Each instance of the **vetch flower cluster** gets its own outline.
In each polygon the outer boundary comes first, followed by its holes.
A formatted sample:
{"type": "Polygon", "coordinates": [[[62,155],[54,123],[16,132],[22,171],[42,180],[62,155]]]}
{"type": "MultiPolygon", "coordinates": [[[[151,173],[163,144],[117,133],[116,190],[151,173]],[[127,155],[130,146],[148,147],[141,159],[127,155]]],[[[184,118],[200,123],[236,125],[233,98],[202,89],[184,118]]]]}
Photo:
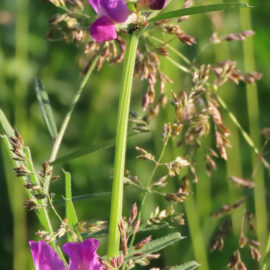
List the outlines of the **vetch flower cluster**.
{"type": "MultiPolygon", "coordinates": [[[[63,251],[69,256],[70,260],[68,270],[79,270],[77,269],[86,270],[101,270],[101,265],[99,261],[99,257],[96,252],[100,241],[90,238],[79,243],[77,242],[70,242],[63,245],[63,251]]],[[[65,264],[59,257],[55,250],[47,243],[43,241],[39,241],[37,242],[33,241],[29,241],[29,243],[33,259],[35,270],[66,270],[65,264]]]]}
{"type": "Polygon", "coordinates": [[[98,15],[100,17],[90,26],[90,33],[93,38],[98,42],[108,41],[117,38],[116,30],[114,24],[115,22],[122,23],[126,21],[129,15],[129,11],[125,1],[123,0],[89,0],[89,2],[98,15]]]}
{"type": "MultiPolygon", "coordinates": [[[[94,40],[96,40],[98,43],[107,41],[112,40],[117,38],[117,34],[114,23],[123,23],[127,20],[129,16],[129,12],[128,7],[125,0],[88,0],[92,7],[98,15],[98,19],[90,26],[90,34],[94,40]]],[[[154,10],[159,10],[164,8],[167,4],[167,0],[147,0],[147,2],[143,1],[143,5],[139,0],[139,5],[144,6],[146,6],[154,10]]]]}

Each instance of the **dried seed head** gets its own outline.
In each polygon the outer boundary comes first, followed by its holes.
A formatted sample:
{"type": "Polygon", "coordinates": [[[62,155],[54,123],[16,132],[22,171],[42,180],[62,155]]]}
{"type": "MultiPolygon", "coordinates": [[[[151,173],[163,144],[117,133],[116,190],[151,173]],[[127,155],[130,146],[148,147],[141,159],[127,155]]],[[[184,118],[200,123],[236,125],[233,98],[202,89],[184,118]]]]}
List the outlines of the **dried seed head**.
{"type": "Polygon", "coordinates": [[[183,168],[190,166],[190,163],[186,160],[179,156],[175,159],[175,160],[167,164],[168,172],[169,176],[173,176],[178,175],[183,168]]]}
{"type": "Polygon", "coordinates": [[[195,43],[196,45],[196,39],[193,37],[189,35],[187,35],[183,32],[178,34],[177,35],[177,36],[181,41],[182,42],[187,45],[190,46],[194,45],[195,43]]]}
{"type": "Polygon", "coordinates": [[[40,186],[29,182],[25,182],[24,185],[24,187],[30,190],[34,190],[39,191],[41,190],[41,187],[40,186]]]}
{"type": "Polygon", "coordinates": [[[42,177],[50,176],[52,172],[52,169],[48,161],[45,161],[42,165],[42,172],[41,170],[40,174],[42,177]]]}
{"type": "Polygon", "coordinates": [[[172,217],[172,222],[173,222],[178,225],[183,226],[185,225],[184,213],[179,213],[175,215],[172,217]]]}
{"type": "Polygon", "coordinates": [[[101,269],[104,270],[113,270],[110,264],[106,261],[100,257],[98,257],[98,259],[101,265],[101,269]]]}
{"type": "Polygon", "coordinates": [[[124,257],[128,252],[127,237],[126,227],[125,223],[123,219],[121,219],[121,221],[118,227],[120,232],[121,240],[121,246],[123,253],[124,257]]]}
{"type": "Polygon", "coordinates": [[[86,45],[84,51],[85,55],[86,54],[96,53],[98,49],[98,45],[97,42],[93,41],[92,41],[86,45]]]}
{"type": "Polygon", "coordinates": [[[45,198],[46,198],[46,194],[42,193],[36,193],[38,194],[34,194],[34,197],[39,200],[41,200],[45,198]]]}
{"type": "Polygon", "coordinates": [[[212,252],[216,250],[220,250],[219,251],[223,249],[224,245],[224,240],[223,238],[219,233],[212,242],[211,244],[211,248],[210,251],[212,252]]]}
{"type": "Polygon", "coordinates": [[[234,267],[237,267],[239,263],[240,261],[241,263],[241,258],[239,250],[238,250],[234,252],[229,261],[228,266],[228,267],[232,269],[237,269],[234,267]]]}
{"type": "Polygon", "coordinates": [[[129,226],[133,224],[137,216],[138,210],[136,202],[132,205],[130,213],[130,216],[128,220],[128,224],[129,226]]]}
{"type": "Polygon", "coordinates": [[[141,220],[139,219],[135,221],[133,225],[132,232],[134,234],[138,232],[140,226],[141,220]]]}
{"type": "Polygon", "coordinates": [[[156,48],[157,53],[163,56],[169,56],[169,52],[167,48],[165,47],[167,46],[163,46],[163,47],[156,48]]]}
{"type": "Polygon", "coordinates": [[[77,224],[76,225],[76,229],[80,232],[96,232],[105,229],[106,227],[107,222],[105,221],[97,221],[97,222],[92,224],[87,221],[82,221],[77,224]]]}
{"type": "Polygon", "coordinates": [[[30,174],[30,171],[23,165],[19,165],[19,166],[13,169],[13,172],[14,170],[16,176],[19,177],[26,176],[30,174]]]}
{"type": "Polygon", "coordinates": [[[251,212],[247,212],[246,215],[247,219],[247,223],[251,232],[255,233],[254,217],[254,216],[251,212]]]}
{"type": "Polygon", "coordinates": [[[110,262],[111,266],[115,269],[119,269],[122,265],[124,261],[124,259],[123,255],[121,255],[117,257],[110,258],[110,262]]]}
{"type": "Polygon", "coordinates": [[[59,229],[57,231],[55,235],[56,235],[56,237],[60,238],[64,236],[69,230],[70,232],[70,229],[67,223],[67,222],[66,218],[61,224],[59,229]]]}
{"type": "Polygon", "coordinates": [[[228,178],[236,184],[240,186],[252,189],[255,187],[255,184],[251,181],[247,179],[240,178],[235,176],[230,176],[232,177],[228,178]]]}
{"type": "Polygon", "coordinates": [[[231,34],[233,33],[226,35],[228,36],[226,36],[221,39],[228,41],[243,41],[248,37],[250,37],[254,35],[255,34],[254,31],[250,30],[246,30],[248,31],[244,31],[236,34],[231,34]]]}
{"type": "Polygon", "coordinates": [[[37,235],[43,240],[47,242],[50,242],[55,240],[55,239],[54,235],[50,234],[49,233],[45,231],[40,231],[40,230],[35,233],[37,235]]]}
{"type": "Polygon", "coordinates": [[[155,156],[150,153],[144,149],[140,147],[137,147],[135,148],[140,154],[135,158],[148,160],[155,161],[155,156]]]}
{"type": "Polygon", "coordinates": [[[270,128],[264,128],[262,131],[263,136],[268,140],[270,140],[270,128]]]}
{"type": "Polygon", "coordinates": [[[187,197],[190,194],[184,193],[175,193],[177,194],[173,193],[167,193],[166,195],[165,193],[165,198],[169,201],[180,202],[180,203],[184,202],[184,201],[187,197]]]}
{"type": "Polygon", "coordinates": [[[152,240],[152,236],[151,235],[147,237],[135,245],[135,250],[141,249],[144,245],[148,243],[152,240]]]}
{"type": "Polygon", "coordinates": [[[260,243],[258,241],[254,240],[250,239],[252,240],[249,240],[249,243],[254,246],[257,247],[261,246],[260,245],[260,243]]]}
{"type": "Polygon", "coordinates": [[[244,74],[244,78],[243,81],[249,84],[254,84],[257,80],[261,80],[262,76],[262,74],[258,72],[254,71],[249,73],[244,74]]]}
{"type": "Polygon", "coordinates": [[[252,259],[255,260],[259,261],[261,257],[261,255],[258,249],[251,245],[249,245],[249,249],[252,259]]]}
{"type": "Polygon", "coordinates": [[[245,200],[246,199],[241,199],[231,204],[226,204],[224,205],[220,208],[211,214],[212,217],[216,218],[220,218],[227,214],[231,213],[232,211],[236,209],[241,205],[242,205],[245,200]]]}
{"type": "Polygon", "coordinates": [[[242,231],[240,236],[239,243],[240,248],[241,248],[245,247],[248,241],[248,240],[243,231],[242,231]]]}
{"type": "Polygon", "coordinates": [[[65,19],[67,15],[65,14],[55,14],[49,21],[49,23],[56,25],[60,23],[65,20],[65,19]]]}
{"type": "Polygon", "coordinates": [[[168,184],[166,181],[168,177],[167,175],[166,175],[162,177],[157,180],[153,183],[153,186],[164,187],[168,184]]]}
{"type": "Polygon", "coordinates": [[[36,210],[40,207],[35,200],[31,199],[28,198],[24,204],[25,207],[30,210],[36,210]]]}

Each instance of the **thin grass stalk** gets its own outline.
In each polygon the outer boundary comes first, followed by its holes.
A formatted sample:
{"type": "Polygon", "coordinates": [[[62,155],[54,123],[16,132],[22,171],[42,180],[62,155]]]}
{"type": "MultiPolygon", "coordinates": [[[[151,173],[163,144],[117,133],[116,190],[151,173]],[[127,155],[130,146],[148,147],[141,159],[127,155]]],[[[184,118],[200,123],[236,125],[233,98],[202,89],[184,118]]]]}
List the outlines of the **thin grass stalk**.
{"type": "MultiPolygon", "coordinates": [[[[242,167],[241,160],[241,153],[239,139],[239,132],[234,124],[231,120],[227,113],[224,116],[224,122],[227,127],[230,131],[231,135],[230,140],[232,147],[227,149],[228,158],[226,162],[226,171],[228,177],[233,176],[243,177],[242,167]]],[[[220,43],[222,44],[214,45],[214,49],[215,57],[217,62],[223,61],[231,58],[229,44],[225,42],[220,43]]],[[[233,231],[236,236],[240,236],[242,216],[243,211],[241,206],[240,208],[236,210],[232,216],[232,221],[233,231]]],[[[233,100],[236,96],[236,88],[231,85],[230,84],[230,88],[226,83],[221,89],[223,98],[226,100],[233,100]]],[[[237,200],[243,193],[230,182],[228,184],[229,190],[228,194],[231,202],[237,200]]],[[[214,29],[215,31],[224,32],[224,26],[227,30],[226,22],[222,17],[223,23],[220,29],[214,29]]],[[[226,4],[227,0],[222,1],[226,4]]]]}
{"type": "Polygon", "coordinates": [[[200,226],[200,216],[198,212],[198,208],[195,201],[194,196],[193,194],[190,194],[184,203],[186,212],[187,220],[191,238],[194,254],[197,262],[201,265],[200,268],[202,270],[207,270],[209,269],[207,256],[206,251],[205,243],[200,226]]]}
{"type": "MultiPolygon", "coordinates": [[[[252,154],[252,161],[253,171],[256,167],[256,172],[254,176],[255,190],[254,188],[255,210],[255,215],[256,231],[258,239],[260,243],[260,250],[262,254],[264,254],[266,245],[267,237],[267,216],[266,201],[265,188],[263,167],[262,164],[257,164],[258,159],[258,155],[252,154]]],[[[259,109],[258,92],[256,84],[250,84],[246,86],[247,101],[250,136],[257,148],[261,149],[260,135],[259,114],[259,109]]],[[[245,71],[253,71],[255,68],[255,64],[253,44],[253,39],[251,38],[243,43],[244,67],[245,71]]],[[[245,10],[240,10],[240,17],[242,29],[251,29],[251,12],[249,8],[245,10]]]]}
{"type": "Polygon", "coordinates": [[[107,257],[108,259],[117,256],[119,252],[120,236],[118,228],[122,214],[123,200],[123,184],[124,175],[126,151],[127,132],[128,128],[128,122],[130,103],[132,89],[133,75],[134,71],[137,47],[138,46],[139,34],[137,33],[129,37],[127,41],[126,52],[123,71],[122,84],[119,100],[118,119],[116,133],[116,142],[114,166],[114,172],[111,203],[110,221],[108,245],[107,257]]]}
{"type": "MultiPolygon", "coordinates": [[[[13,254],[14,254],[13,261],[13,270],[25,270],[27,266],[27,259],[26,246],[27,238],[26,211],[22,206],[25,200],[23,188],[19,182],[9,178],[8,180],[12,181],[13,196],[10,198],[13,202],[13,226],[14,234],[13,243],[14,247],[13,254]]],[[[24,65],[28,62],[28,17],[27,12],[28,4],[28,0],[16,0],[16,27],[15,34],[16,44],[15,55],[16,63],[21,63],[24,65]]],[[[18,67],[17,75],[15,83],[15,96],[12,97],[14,101],[15,123],[18,129],[19,129],[23,132],[27,131],[26,123],[25,96],[26,96],[27,84],[22,79],[20,71],[19,73],[20,68],[18,67]]]]}
{"type": "Polygon", "coordinates": [[[63,139],[65,133],[71,118],[71,116],[76,106],[77,102],[78,102],[85,87],[92,73],[96,66],[99,57],[98,53],[92,61],[90,66],[77,91],[70,105],[69,111],[67,113],[63,121],[54,143],[51,155],[49,161],[52,162],[56,159],[58,153],[63,139]]]}

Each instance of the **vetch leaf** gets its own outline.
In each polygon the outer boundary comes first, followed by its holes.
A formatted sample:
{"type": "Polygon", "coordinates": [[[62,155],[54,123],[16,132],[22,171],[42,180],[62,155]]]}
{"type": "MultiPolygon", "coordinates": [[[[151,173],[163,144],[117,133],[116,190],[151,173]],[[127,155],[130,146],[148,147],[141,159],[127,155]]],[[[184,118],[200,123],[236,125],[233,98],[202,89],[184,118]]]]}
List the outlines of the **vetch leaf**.
{"type": "Polygon", "coordinates": [[[168,12],[159,14],[153,18],[152,18],[147,22],[153,22],[171,18],[175,18],[183,16],[190,15],[205,13],[230,9],[241,8],[245,8],[252,7],[247,4],[247,3],[236,2],[232,2],[230,3],[218,4],[204,5],[188,8],[181,9],[168,12]]]}
{"type": "Polygon", "coordinates": [[[52,109],[50,104],[48,95],[43,85],[40,80],[36,77],[35,80],[35,89],[37,97],[39,103],[43,118],[46,124],[50,134],[53,139],[55,139],[57,135],[57,128],[56,123],[54,118],[52,109]]]}
{"type": "Polygon", "coordinates": [[[178,266],[174,266],[169,269],[171,270],[193,270],[199,267],[200,265],[195,261],[192,261],[188,262],[178,266]]]}
{"type": "Polygon", "coordinates": [[[180,240],[186,238],[179,233],[173,233],[168,235],[152,241],[142,247],[141,249],[135,250],[133,247],[129,249],[129,251],[125,259],[126,260],[130,259],[133,255],[139,252],[146,253],[154,253],[159,251],[175,243],[180,240]]]}

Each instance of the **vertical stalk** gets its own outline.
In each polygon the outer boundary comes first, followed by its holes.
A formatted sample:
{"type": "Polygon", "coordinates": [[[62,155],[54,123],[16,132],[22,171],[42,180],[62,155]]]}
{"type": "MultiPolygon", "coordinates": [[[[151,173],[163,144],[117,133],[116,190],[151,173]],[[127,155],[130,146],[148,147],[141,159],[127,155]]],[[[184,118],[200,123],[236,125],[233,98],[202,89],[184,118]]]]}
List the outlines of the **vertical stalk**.
{"type": "Polygon", "coordinates": [[[133,78],[134,69],[139,36],[138,33],[128,37],[127,43],[126,52],[124,63],[123,75],[122,80],[122,84],[119,101],[118,119],[116,133],[116,146],[115,151],[114,170],[114,174],[112,192],[111,204],[110,221],[107,258],[110,258],[118,255],[120,240],[120,234],[118,228],[122,214],[123,194],[123,183],[125,163],[126,147],[127,134],[129,111],[133,78]]]}
{"type": "Polygon", "coordinates": [[[208,264],[208,260],[206,252],[205,243],[200,226],[200,216],[198,212],[198,208],[195,201],[194,196],[193,194],[190,194],[184,203],[187,217],[188,225],[190,232],[191,239],[193,247],[195,257],[199,264],[201,264],[200,268],[203,270],[208,270],[209,268],[208,264]]]}
{"type": "MultiPolygon", "coordinates": [[[[13,196],[10,198],[13,202],[12,206],[13,218],[13,231],[14,229],[13,242],[14,247],[13,254],[14,254],[13,261],[13,270],[25,270],[27,261],[26,246],[27,239],[26,211],[22,206],[25,200],[23,188],[19,182],[13,179],[7,179],[12,181],[13,196]]],[[[15,57],[17,65],[21,64],[26,65],[28,58],[28,16],[27,14],[28,0],[16,0],[15,12],[16,14],[16,27],[15,36],[16,42],[15,57]]],[[[27,88],[27,84],[22,77],[19,66],[18,65],[15,83],[15,96],[12,97],[14,101],[15,126],[23,133],[28,130],[25,121],[26,117],[25,104],[25,96],[27,88]]]]}
{"type": "MultiPolygon", "coordinates": [[[[267,218],[266,201],[265,188],[263,168],[261,164],[258,164],[256,172],[254,176],[255,188],[254,192],[255,202],[255,213],[256,231],[258,239],[260,242],[260,250],[262,254],[264,254],[266,245],[267,233],[267,218]]],[[[248,111],[249,124],[250,136],[257,148],[261,149],[260,137],[259,114],[259,107],[257,86],[254,84],[249,84],[246,88],[248,111]]],[[[255,64],[253,44],[253,39],[251,38],[243,43],[244,63],[245,71],[253,71],[255,68],[255,64]]],[[[249,9],[245,9],[240,11],[240,17],[241,21],[242,29],[251,29],[251,15],[249,9]]],[[[252,160],[253,170],[255,169],[257,164],[258,156],[252,153],[252,160]]]]}
{"type": "MultiPolygon", "coordinates": [[[[227,149],[228,158],[226,162],[226,168],[227,176],[229,177],[234,175],[239,177],[243,177],[242,167],[241,160],[241,153],[239,135],[239,131],[235,125],[231,120],[226,110],[223,118],[226,126],[227,126],[231,133],[230,140],[232,147],[227,149]]],[[[217,62],[223,61],[226,59],[231,59],[231,56],[229,43],[223,42],[214,46],[214,50],[215,56],[217,62]]],[[[232,216],[232,220],[233,232],[237,238],[241,230],[243,210],[241,206],[240,208],[235,210],[234,214],[232,216]]],[[[222,92],[221,94],[225,101],[229,102],[237,98],[237,90],[235,86],[224,84],[220,90],[222,92]]],[[[231,202],[236,200],[243,195],[241,189],[236,187],[228,181],[228,185],[229,189],[228,194],[231,202]]],[[[223,23],[221,24],[214,25],[214,30],[225,34],[224,30],[229,31],[234,29],[229,29],[229,25],[226,20],[222,17],[223,23]]],[[[223,4],[229,2],[228,0],[223,0],[223,4]]]]}

